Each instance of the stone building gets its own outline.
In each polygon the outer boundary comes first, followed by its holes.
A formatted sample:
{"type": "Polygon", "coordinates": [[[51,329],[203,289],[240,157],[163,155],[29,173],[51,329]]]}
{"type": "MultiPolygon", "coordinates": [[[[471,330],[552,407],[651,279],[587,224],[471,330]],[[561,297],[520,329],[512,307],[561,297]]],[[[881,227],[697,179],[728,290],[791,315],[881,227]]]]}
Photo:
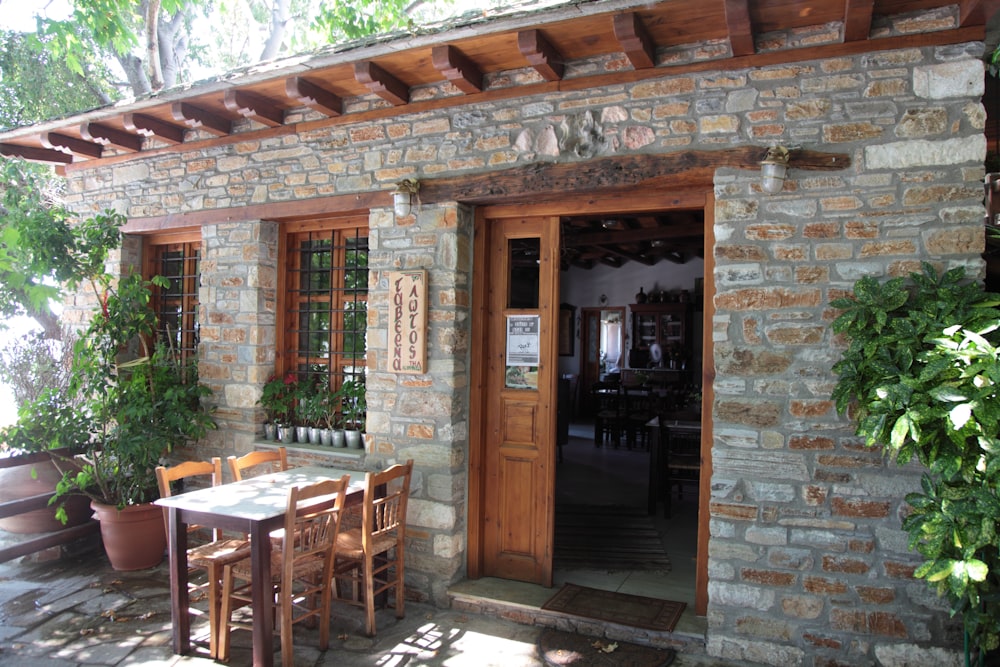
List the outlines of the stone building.
{"type": "Polygon", "coordinates": [[[797,15],[776,3],[677,2],[584,2],[452,25],[439,32],[391,39],[277,63],[125,105],[0,134],[0,153],[62,163],[73,207],[83,216],[110,207],[128,216],[122,266],[141,266],[155,248],[194,243],[201,258],[197,294],[200,377],[213,388],[219,425],[198,456],[239,454],[259,445],[264,414],[256,401],[270,375],[290,368],[291,247],[314,234],[367,240],[367,414],[365,450],[353,457],[300,447],[293,457],[369,469],[413,457],[417,473],[409,516],[408,595],[447,606],[449,587],[468,577],[497,576],[543,583],[551,579],[552,493],[555,460],[556,324],[560,274],[560,218],[697,211],[704,243],[703,456],[698,588],[710,655],[777,665],[954,664],[962,644],[944,604],[912,576],[917,563],[899,526],[904,494],[916,486],[919,470],[892,466],[864,447],[829,400],[840,343],[831,332],[831,302],[862,276],[904,276],[926,261],[984,276],[983,188],[986,114],[982,103],[987,2],[877,1],[866,8],[817,0],[797,15]],[[397,373],[392,366],[390,272],[427,271],[426,359],[419,373],[397,373]],[[536,391],[512,391],[503,383],[505,316],[538,316],[536,391]],[[777,194],[761,191],[759,161],[773,144],[792,148],[788,176],[777,194]],[[533,298],[505,300],[522,279],[503,259],[526,247],[536,254],[533,298]],[[403,178],[421,182],[410,214],[394,214],[391,193],[403,178]]]}

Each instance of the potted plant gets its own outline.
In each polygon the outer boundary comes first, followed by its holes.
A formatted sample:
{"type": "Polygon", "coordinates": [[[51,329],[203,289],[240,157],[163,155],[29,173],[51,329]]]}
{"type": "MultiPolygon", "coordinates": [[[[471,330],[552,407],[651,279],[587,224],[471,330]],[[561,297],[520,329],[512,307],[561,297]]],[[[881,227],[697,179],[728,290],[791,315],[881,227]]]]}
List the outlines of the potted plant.
{"type": "Polygon", "coordinates": [[[300,383],[300,389],[296,407],[296,413],[299,418],[299,422],[306,431],[306,438],[299,441],[320,444],[320,429],[323,423],[326,410],[325,406],[326,392],[318,380],[312,379],[307,382],[300,383]]]}
{"type": "Polygon", "coordinates": [[[71,389],[84,400],[85,411],[92,428],[82,454],[72,459],[57,487],[57,499],[69,494],[82,494],[88,497],[100,523],[105,548],[114,569],[143,569],[160,563],[166,543],[161,509],[150,503],[158,497],[155,468],[173,447],[196,440],[215,424],[201,401],[211,391],[197,381],[196,361],[182,362],[176,351],[164,342],[149,343],[155,331],[156,317],[149,304],[151,283],[165,288],[169,281],[159,276],[148,282],[135,274],[123,277],[114,289],[106,279],[100,297],[101,308],[75,345],[71,389]]]}
{"type": "Polygon", "coordinates": [[[366,410],[366,390],[364,382],[354,379],[349,379],[344,382],[340,389],[343,420],[345,429],[345,441],[348,447],[358,448],[362,446],[361,438],[366,410]]]}
{"type": "Polygon", "coordinates": [[[342,426],[342,393],[339,387],[336,391],[328,389],[324,399],[323,405],[325,410],[324,417],[325,428],[329,435],[330,440],[329,444],[340,449],[345,446],[345,439],[344,430],[342,426]]]}
{"type": "Polygon", "coordinates": [[[842,311],[832,326],[846,337],[849,345],[833,368],[839,377],[832,395],[840,413],[849,412],[857,421],[857,433],[901,465],[915,459],[925,468],[920,491],[906,495],[909,511],[901,527],[909,534],[909,545],[924,558],[914,574],[949,601],[952,615],[962,616],[966,641],[966,665],[974,653],[980,660],[1000,643],[1000,550],[996,544],[1000,528],[1000,362],[1000,299],[965,278],[964,269],[953,269],[940,276],[926,263],[921,274],[911,274],[909,282],[897,277],[881,284],[869,277],[855,283],[853,298],[839,298],[831,304],[842,311]]]}
{"type": "MultiPolygon", "coordinates": [[[[291,420],[297,388],[297,380],[294,373],[288,373],[283,376],[272,376],[264,385],[261,397],[257,402],[265,409],[267,424],[273,425],[275,438],[282,441],[287,441],[283,432],[285,428],[291,426],[291,420]]],[[[265,436],[270,430],[265,428],[265,436]]]]}

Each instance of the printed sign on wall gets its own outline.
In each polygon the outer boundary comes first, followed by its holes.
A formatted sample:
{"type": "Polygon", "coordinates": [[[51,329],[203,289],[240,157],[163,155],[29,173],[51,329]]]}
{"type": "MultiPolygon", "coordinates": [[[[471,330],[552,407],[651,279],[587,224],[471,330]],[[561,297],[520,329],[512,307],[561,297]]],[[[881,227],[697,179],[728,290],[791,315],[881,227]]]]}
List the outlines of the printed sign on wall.
{"type": "Polygon", "coordinates": [[[389,370],[396,373],[421,374],[426,372],[427,296],[427,270],[392,271],[388,274],[389,284],[389,370]]]}

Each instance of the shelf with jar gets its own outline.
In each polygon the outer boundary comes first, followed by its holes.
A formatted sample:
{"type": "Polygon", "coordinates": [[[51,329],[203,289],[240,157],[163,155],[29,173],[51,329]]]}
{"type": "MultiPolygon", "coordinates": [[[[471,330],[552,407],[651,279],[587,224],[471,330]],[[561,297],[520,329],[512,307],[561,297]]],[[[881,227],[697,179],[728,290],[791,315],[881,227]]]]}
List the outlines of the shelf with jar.
{"type": "Polygon", "coordinates": [[[692,304],[688,302],[670,302],[650,303],[631,304],[629,308],[632,324],[632,342],[629,358],[629,367],[634,368],[658,368],[684,370],[691,359],[692,339],[692,304]]]}

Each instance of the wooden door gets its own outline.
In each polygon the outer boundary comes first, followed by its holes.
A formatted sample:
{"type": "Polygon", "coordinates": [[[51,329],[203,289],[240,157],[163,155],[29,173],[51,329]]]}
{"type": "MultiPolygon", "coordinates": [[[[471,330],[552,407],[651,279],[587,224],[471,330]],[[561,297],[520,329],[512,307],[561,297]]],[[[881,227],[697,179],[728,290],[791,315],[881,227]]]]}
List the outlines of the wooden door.
{"type": "Polygon", "coordinates": [[[479,228],[488,238],[485,297],[484,328],[485,367],[482,380],[483,438],[483,571],[485,575],[552,586],[556,436],[558,275],[559,223],[556,217],[489,219],[479,228]]]}

